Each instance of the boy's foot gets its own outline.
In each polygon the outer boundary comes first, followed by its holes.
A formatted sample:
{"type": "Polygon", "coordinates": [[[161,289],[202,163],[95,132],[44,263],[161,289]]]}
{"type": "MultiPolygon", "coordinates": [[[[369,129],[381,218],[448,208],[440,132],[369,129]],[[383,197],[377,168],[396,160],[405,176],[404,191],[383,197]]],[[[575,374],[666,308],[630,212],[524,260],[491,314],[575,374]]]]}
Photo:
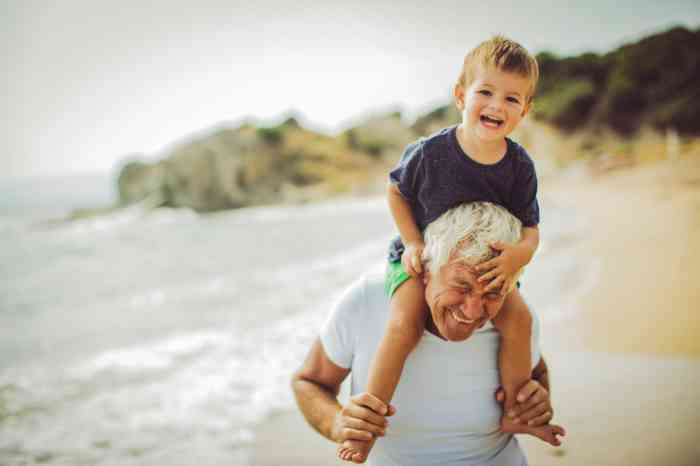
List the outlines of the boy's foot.
{"type": "Polygon", "coordinates": [[[549,424],[537,427],[529,426],[525,424],[515,423],[510,419],[504,416],[501,422],[501,431],[507,433],[522,433],[535,436],[548,443],[554,446],[560,446],[561,442],[557,436],[565,436],[566,432],[564,428],[560,426],[552,424],[549,424]]]}
{"type": "Polygon", "coordinates": [[[346,440],[338,447],[337,454],[338,458],[343,459],[341,460],[357,463],[364,463],[367,459],[370,451],[375,441],[374,437],[371,441],[366,441],[346,440]]]}

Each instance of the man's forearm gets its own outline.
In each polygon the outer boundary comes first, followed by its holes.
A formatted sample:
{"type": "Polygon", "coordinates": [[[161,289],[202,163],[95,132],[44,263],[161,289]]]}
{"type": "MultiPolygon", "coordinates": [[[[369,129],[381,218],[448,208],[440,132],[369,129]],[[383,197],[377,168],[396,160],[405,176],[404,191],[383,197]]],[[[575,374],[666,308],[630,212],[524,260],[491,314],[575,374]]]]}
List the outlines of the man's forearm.
{"type": "Polygon", "coordinates": [[[549,377],[547,364],[543,358],[540,358],[540,360],[532,372],[532,378],[545,388],[551,394],[549,377]]]}
{"type": "Polygon", "coordinates": [[[292,386],[298,406],[308,423],[320,434],[332,441],[337,442],[334,426],[336,417],[341,408],[341,406],[337,399],[337,394],[328,388],[296,376],[292,381],[292,386]]]}

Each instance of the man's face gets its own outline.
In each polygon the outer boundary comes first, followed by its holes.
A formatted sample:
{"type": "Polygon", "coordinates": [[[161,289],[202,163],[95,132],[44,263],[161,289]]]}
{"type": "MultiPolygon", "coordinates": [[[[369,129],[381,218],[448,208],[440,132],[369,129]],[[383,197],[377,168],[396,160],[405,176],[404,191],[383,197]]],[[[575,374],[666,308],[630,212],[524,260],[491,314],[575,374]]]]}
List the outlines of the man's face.
{"type": "Polygon", "coordinates": [[[476,330],[480,328],[489,320],[495,317],[501,308],[505,298],[498,290],[485,292],[486,283],[481,283],[477,281],[478,276],[473,267],[453,259],[435,274],[426,274],[426,298],[436,330],[446,339],[450,341],[461,341],[466,339],[476,330]]]}

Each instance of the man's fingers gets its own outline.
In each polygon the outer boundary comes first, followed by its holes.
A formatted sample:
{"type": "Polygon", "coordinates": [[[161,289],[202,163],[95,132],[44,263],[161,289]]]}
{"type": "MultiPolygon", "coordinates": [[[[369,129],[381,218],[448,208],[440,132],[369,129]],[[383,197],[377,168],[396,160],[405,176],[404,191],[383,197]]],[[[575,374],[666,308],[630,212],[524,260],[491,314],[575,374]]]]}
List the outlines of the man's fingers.
{"type": "Polygon", "coordinates": [[[352,397],[351,401],[357,405],[364,406],[372,410],[381,415],[385,415],[387,411],[387,407],[385,403],[376,397],[366,392],[364,392],[359,394],[352,397]]]}
{"type": "Polygon", "coordinates": [[[545,411],[544,413],[526,422],[528,426],[536,427],[541,426],[546,424],[552,419],[552,415],[551,411],[545,411]]]}
{"type": "Polygon", "coordinates": [[[516,398],[518,403],[522,403],[527,400],[541,388],[540,384],[533,380],[530,380],[519,390],[516,398]]]}
{"type": "Polygon", "coordinates": [[[347,427],[342,429],[342,433],[344,440],[353,440],[368,441],[373,438],[372,433],[362,430],[355,429],[347,427]]]}
{"type": "Polygon", "coordinates": [[[385,433],[385,428],[380,427],[376,425],[360,419],[354,418],[348,418],[346,421],[346,427],[358,430],[368,431],[378,436],[383,436],[385,433]]]}
{"type": "Polygon", "coordinates": [[[533,420],[547,412],[550,412],[550,418],[551,416],[551,411],[548,403],[542,402],[528,409],[521,410],[521,412],[518,417],[522,423],[527,423],[532,420],[533,420]]]}

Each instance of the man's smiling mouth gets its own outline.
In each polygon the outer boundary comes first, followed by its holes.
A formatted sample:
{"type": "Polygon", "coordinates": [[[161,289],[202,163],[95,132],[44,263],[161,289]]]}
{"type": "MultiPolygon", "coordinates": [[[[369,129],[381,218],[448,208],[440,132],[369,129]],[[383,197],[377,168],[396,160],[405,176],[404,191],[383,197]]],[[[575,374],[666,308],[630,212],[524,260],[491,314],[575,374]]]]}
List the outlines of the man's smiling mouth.
{"type": "Polygon", "coordinates": [[[449,309],[449,311],[454,319],[459,323],[460,323],[468,325],[472,324],[477,321],[468,319],[462,315],[461,316],[461,312],[455,309],[449,309]]]}

